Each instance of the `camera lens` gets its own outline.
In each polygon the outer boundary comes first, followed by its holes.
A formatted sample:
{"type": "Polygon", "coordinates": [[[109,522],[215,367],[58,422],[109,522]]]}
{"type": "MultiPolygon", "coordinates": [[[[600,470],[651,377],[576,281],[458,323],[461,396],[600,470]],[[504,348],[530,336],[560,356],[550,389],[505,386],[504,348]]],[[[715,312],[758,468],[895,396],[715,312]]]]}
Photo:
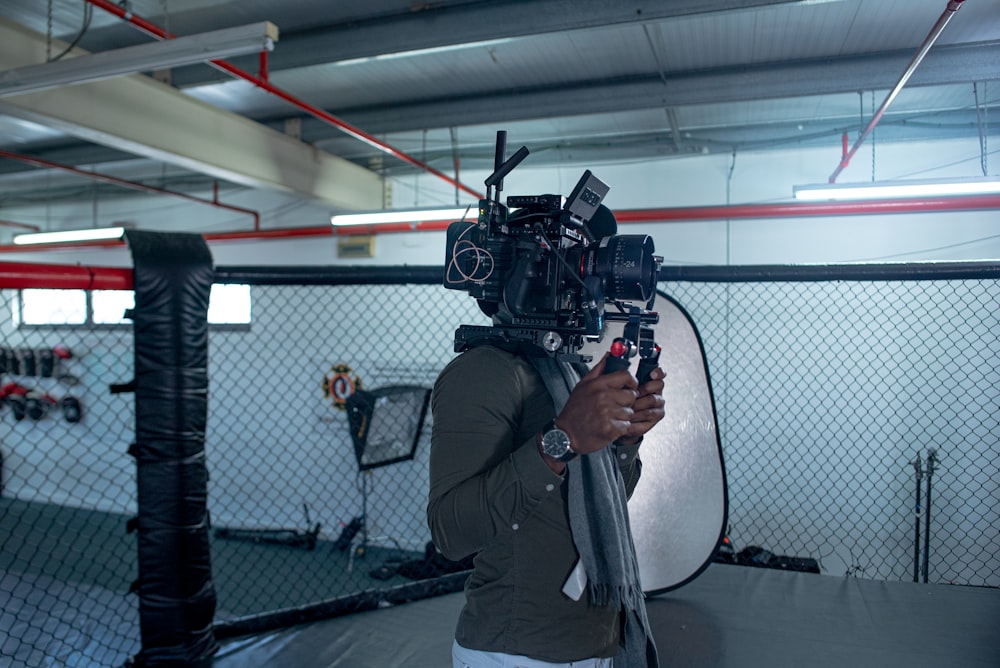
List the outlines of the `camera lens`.
{"type": "Polygon", "coordinates": [[[654,254],[655,250],[652,238],[647,235],[617,235],[602,239],[598,244],[593,265],[595,273],[602,277],[607,289],[606,298],[610,300],[639,301],[648,301],[654,293],[657,280],[659,260],[654,254]]]}

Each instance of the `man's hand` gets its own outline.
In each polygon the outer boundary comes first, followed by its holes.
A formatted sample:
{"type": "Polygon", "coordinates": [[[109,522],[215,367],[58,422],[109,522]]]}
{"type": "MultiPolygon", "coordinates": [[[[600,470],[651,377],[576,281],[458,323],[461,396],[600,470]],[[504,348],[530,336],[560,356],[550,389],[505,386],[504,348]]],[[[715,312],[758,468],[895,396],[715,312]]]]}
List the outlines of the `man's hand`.
{"type": "Polygon", "coordinates": [[[665,415],[665,401],[662,395],[665,385],[664,381],[665,373],[661,368],[657,367],[650,374],[650,379],[639,388],[636,400],[632,406],[633,413],[627,433],[618,439],[618,442],[624,445],[632,445],[639,442],[665,415]]]}
{"type": "MultiPolygon", "coordinates": [[[[656,408],[654,399],[644,397],[643,414],[639,424],[635,425],[635,403],[640,395],[637,380],[627,369],[605,375],[604,371],[607,355],[576,384],[562,411],[556,419],[556,424],[569,435],[572,449],[581,454],[588,454],[599,450],[616,440],[627,435],[634,429],[640,435],[653,426],[654,422],[647,427],[642,426],[651,418],[651,411],[656,408]]],[[[662,394],[662,371],[658,380],[648,382],[644,387],[657,383],[662,394]]],[[[660,412],[662,417],[662,396],[660,400],[660,412]]]]}

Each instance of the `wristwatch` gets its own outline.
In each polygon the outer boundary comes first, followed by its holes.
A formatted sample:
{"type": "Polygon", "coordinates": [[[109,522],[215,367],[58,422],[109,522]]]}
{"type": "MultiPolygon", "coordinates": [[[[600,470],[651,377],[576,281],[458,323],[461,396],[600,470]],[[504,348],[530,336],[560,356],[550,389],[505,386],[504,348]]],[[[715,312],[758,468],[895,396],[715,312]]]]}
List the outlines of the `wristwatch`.
{"type": "Polygon", "coordinates": [[[578,453],[572,450],[570,439],[567,433],[561,429],[557,427],[554,420],[551,420],[542,431],[541,448],[543,453],[561,462],[566,462],[576,457],[578,453]]]}

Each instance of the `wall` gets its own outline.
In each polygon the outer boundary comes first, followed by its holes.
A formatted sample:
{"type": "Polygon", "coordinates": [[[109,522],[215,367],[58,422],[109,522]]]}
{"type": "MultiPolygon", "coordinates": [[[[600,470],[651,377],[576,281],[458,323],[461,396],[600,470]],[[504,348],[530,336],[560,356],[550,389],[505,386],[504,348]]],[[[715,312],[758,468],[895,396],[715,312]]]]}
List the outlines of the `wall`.
{"type": "MultiPolygon", "coordinates": [[[[745,264],[960,260],[1000,258],[1000,236],[996,232],[997,211],[974,212],[641,224],[621,225],[620,233],[653,235],[658,252],[673,264],[745,264]]],[[[839,146],[828,149],[796,149],[727,155],[711,155],[624,165],[606,164],[568,165],[556,168],[533,168],[531,155],[505,179],[504,194],[568,193],[587,167],[612,187],[604,203],[613,209],[636,209],[791,201],[794,185],[825,182],[839,159],[839,146]]],[[[276,241],[226,241],[212,244],[217,265],[256,264],[436,264],[443,261],[444,232],[386,234],[377,237],[374,259],[339,261],[333,236],[276,241]]],[[[245,216],[171,199],[137,196],[103,202],[98,208],[97,227],[124,220],[161,230],[250,231],[253,225],[245,216]]],[[[981,176],[979,144],[967,139],[914,144],[878,145],[874,174],[877,180],[981,176]]],[[[284,195],[238,190],[221,196],[221,200],[261,211],[263,229],[323,227],[329,223],[330,208],[318,203],[295,202],[284,195]]],[[[393,201],[398,208],[455,203],[455,190],[432,176],[412,176],[392,181],[393,201]]],[[[54,206],[43,209],[0,208],[0,217],[58,229],[79,228],[83,220],[94,226],[90,204],[74,207],[54,206]]],[[[15,261],[89,263],[120,267],[129,265],[127,251],[75,250],[56,253],[2,253],[0,259],[15,261]]],[[[838,179],[839,183],[872,181],[872,162],[862,151],[838,179]]],[[[481,187],[486,172],[464,172],[460,180],[472,187],[481,187]]],[[[0,235],[11,233],[0,227],[0,235]]]]}
{"type": "MultiPolygon", "coordinates": [[[[621,225],[620,233],[653,235],[658,253],[672,264],[765,264],[881,261],[967,260],[1000,257],[1000,237],[996,232],[997,211],[976,212],[723,221],[621,225]]],[[[642,164],[568,166],[556,170],[532,169],[530,155],[505,181],[505,194],[569,193],[585,167],[612,187],[604,202],[613,210],[791,202],[793,185],[825,182],[840,156],[832,150],[795,150],[740,154],[736,156],[712,155],[642,164]]],[[[970,142],[951,141],[912,145],[879,146],[878,180],[980,176],[978,146],[970,142]]],[[[861,154],[839,177],[838,183],[867,182],[873,178],[861,154]]],[[[425,176],[420,183],[421,192],[434,188],[439,196],[423,204],[454,202],[452,195],[425,176]]],[[[462,180],[478,186],[486,174],[466,174],[462,180]]]]}

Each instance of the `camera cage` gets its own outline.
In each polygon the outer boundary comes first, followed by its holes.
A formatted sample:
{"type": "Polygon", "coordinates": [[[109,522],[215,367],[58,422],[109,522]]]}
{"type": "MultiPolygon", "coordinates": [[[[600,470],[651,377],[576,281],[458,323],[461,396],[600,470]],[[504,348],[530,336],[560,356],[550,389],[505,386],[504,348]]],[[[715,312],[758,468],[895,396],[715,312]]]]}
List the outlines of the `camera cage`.
{"type": "Polygon", "coordinates": [[[655,286],[662,258],[655,256],[651,237],[640,235],[617,235],[613,214],[601,203],[610,188],[587,169],[565,200],[559,195],[508,196],[506,206],[499,201],[504,177],[530,154],[525,146],[506,159],[506,131],[498,131],[493,175],[485,179],[486,197],[479,202],[478,219],[452,222],[447,231],[444,288],[466,291],[478,300],[481,310],[495,319],[492,326],[461,325],[455,332],[455,352],[487,343],[587,363],[591,357],[577,354],[587,341],[602,341],[605,321],[625,322],[634,342],[644,349],[652,343],[645,329],[658,321],[658,315],[650,310],[656,297],[655,286]],[[643,309],[630,303],[644,302],[643,309]],[[616,308],[606,312],[605,303],[616,308]]]}

